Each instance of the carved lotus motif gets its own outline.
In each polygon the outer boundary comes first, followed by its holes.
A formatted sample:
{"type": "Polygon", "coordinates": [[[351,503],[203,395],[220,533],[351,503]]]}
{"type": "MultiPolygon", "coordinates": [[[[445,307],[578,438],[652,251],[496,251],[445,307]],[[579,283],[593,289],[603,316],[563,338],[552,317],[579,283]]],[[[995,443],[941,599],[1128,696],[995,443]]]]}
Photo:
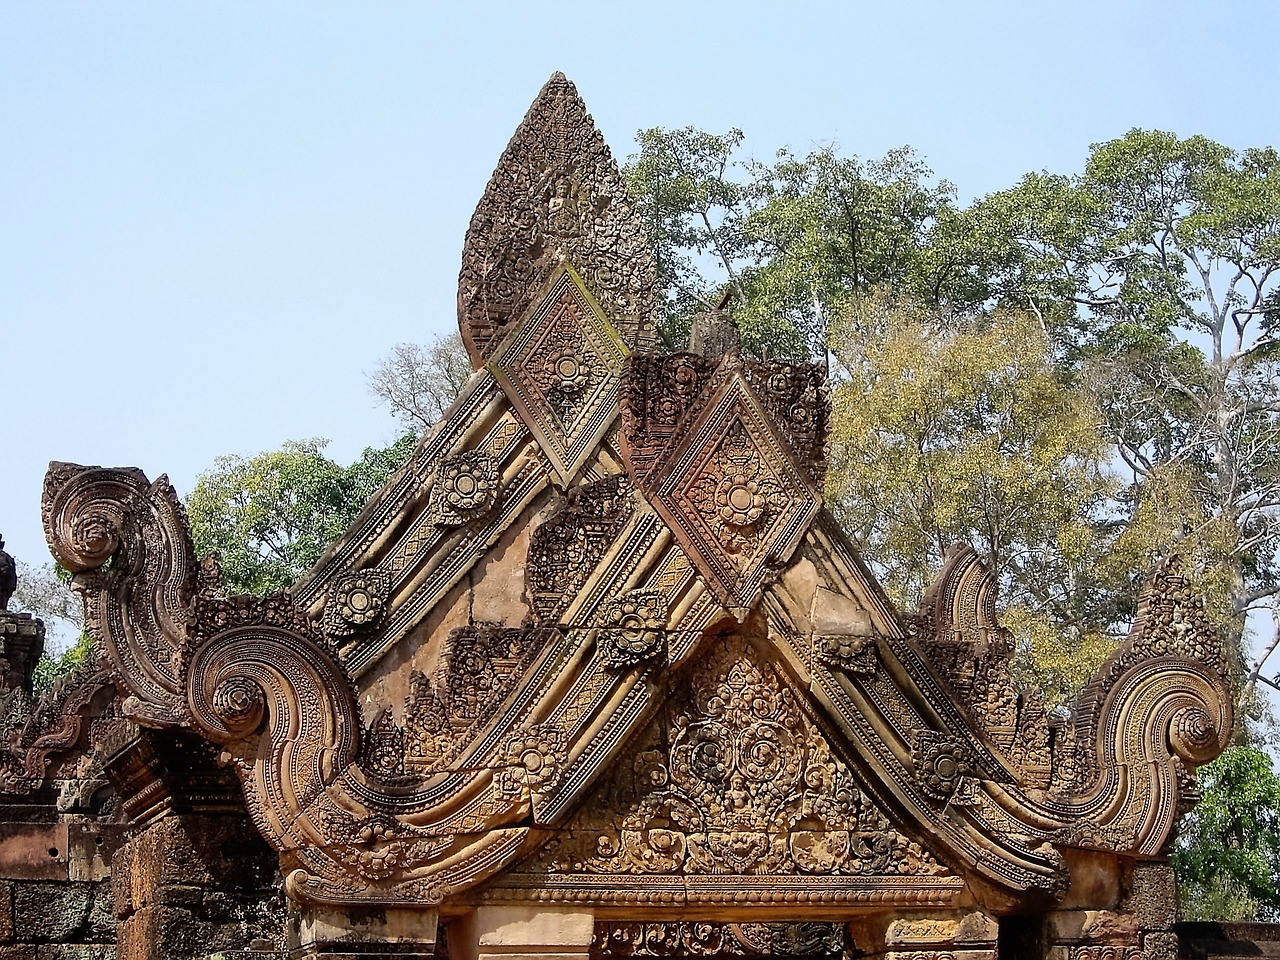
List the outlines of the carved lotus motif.
{"type": "Polygon", "coordinates": [[[529,796],[543,793],[552,785],[564,762],[564,734],[558,727],[542,726],[517,733],[508,742],[506,750],[507,766],[500,771],[497,778],[499,792],[505,796],[529,796]]]}
{"type": "Polygon", "coordinates": [[[390,586],[390,574],[385,571],[371,569],[350,574],[339,579],[331,590],[325,608],[325,629],[330,636],[345,637],[372,627],[383,615],[390,586]]]}
{"type": "Polygon", "coordinates": [[[731,527],[744,528],[755,524],[762,516],[767,505],[763,484],[753,476],[743,472],[738,472],[722,479],[716,486],[713,501],[719,519],[731,527]]]}
{"type": "Polygon", "coordinates": [[[934,731],[917,731],[913,752],[913,762],[917,778],[924,792],[935,799],[947,801],[956,793],[962,782],[972,770],[972,756],[969,747],[956,738],[934,731]]]}
{"type": "Polygon", "coordinates": [[[667,615],[667,603],[660,593],[645,591],[632,591],[615,601],[610,614],[611,625],[600,632],[597,642],[606,665],[614,669],[629,667],[654,657],[661,652],[667,615]]]}
{"type": "Polygon", "coordinates": [[[499,485],[498,466],[493,457],[479,452],[468,452],[450,457],[441,462],[437,473],[434,499],[437,512],[437,525],[444,526],[464,523],[489,511],[497,500],[499,485]]]}

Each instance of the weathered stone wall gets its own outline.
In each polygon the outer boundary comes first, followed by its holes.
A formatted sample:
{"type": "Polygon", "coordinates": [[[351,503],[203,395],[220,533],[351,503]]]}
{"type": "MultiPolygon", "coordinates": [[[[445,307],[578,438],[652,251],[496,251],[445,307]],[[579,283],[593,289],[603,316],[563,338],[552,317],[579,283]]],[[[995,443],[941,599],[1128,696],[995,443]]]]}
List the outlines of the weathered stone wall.
{"type": "Polygon", "coordinates": [[[145,826],[116,852],[111,881],[111,903],[118,922],[118,960],[186,960],[224,951],[243,950],[255,945],[273,947],[282,944],[283,900],[275,856],[243,814],[168,814],[145,826]]]}
{"type": "Polygon", "coordinates": [[[0,803],[0,960],[107,960],[115,956],[116,923],[111,904],[109,870],[113,851],[123,836],[120,825],[100,822],[90,813],[59,813],[55,796],[8,798],[21,802],[0,803]]]}
{"type": "Polygon", "coordinates": [[[83,881],[48,881],[0,880],[0,960],[110,960],[116,956],[116,932],[110,904],[110,882],[105,880],[83,881]]]}

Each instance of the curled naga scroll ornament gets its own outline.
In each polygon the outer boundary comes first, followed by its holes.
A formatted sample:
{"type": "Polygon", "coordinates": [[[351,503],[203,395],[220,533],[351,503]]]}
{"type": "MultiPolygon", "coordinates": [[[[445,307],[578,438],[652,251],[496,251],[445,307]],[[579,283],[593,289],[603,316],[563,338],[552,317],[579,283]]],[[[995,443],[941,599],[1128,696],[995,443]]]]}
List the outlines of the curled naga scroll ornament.
{"type": "Polygon", "coordinates": [[[86,608],[85,622],[104,665],[131,695],[124,701],[124,713],[138,722],[157,727],[180,725],[186,717],[181,678],[182,647],[197,575],[194,551],[183,506],[165,476],[152,484],[140,470],[90,467],[54,462],[46,474],[41,514],[52,556],[74,574],[73,585],[81,594],[86,608]]]}
{"type": "Polygon", "coordinates": [[[530,602],[538,619],[544,623],[556,623],[568,608],[599,562],[631,517],[635,507],[631,484],[625,475],[619,474],[571,489],[556,510],[534,530],[530,541],[527,580],[530,602]]]}
{"type": "MultiPolygon", "coordinates": [[[[114,683],[135,721],[189,727],[219,745],[240,780],[247,810],[262,834],[278,850],[289,894],[300,901],[332,904],[435,903],[452,883],[477,883],[516,854],[529,830],[519,826],[525,804],[495,798],[475,819],[489,829],[470,833],[432,827],[432,809],[410,821],[394,812],[402,805],[403,783],[383,784],[378,770],[361,767],[359,716],[350,679],[314,625],[286,594],[263,597],[223,597],[216,563],[195,568],[185,516],[167,482],[150,483],[140,471],[55,465],[46,481],[45,528],[55,555],[74,570],[99,658],[113,668],[114,683]]],[[[474,774],[457,778],[456,792],[473,787],[474,774]]]]}

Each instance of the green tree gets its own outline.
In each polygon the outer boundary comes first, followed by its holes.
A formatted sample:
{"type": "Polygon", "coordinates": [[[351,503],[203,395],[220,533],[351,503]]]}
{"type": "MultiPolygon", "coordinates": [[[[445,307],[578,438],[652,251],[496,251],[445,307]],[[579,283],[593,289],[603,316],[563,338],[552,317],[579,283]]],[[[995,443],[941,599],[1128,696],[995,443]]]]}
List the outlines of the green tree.
{"type": "Polygon", "coordinates": [[[740,299],[746,295],[741,285],[741,267],[752,259],[750,239],[742,226],[749,211],[747,185],[742,182],[746,165],[734,155],[743,142],[743,131],[734,129],[721,136],[686,127],[674,130],[654,128],[637,133],[638,153],[630,158],[623,171],[637,211],[646,226],[657,271],[659,295],[658,307],[660,332],[670,349],[679,349],[687,341],[692,314],[715,305],[725,285],[735,289],[740,299]]]}
{"type": "Polygon", "coordinates": [[[630,159],[624,171],[648,231],[659,275],[661,328],[669,347],[676,349],[686,342],[691,314],[714,305],[727,288],[733,294],[735,318],[742,329],[744,351],[759,356],[806,359],[825,352],[828,326],[850,296],[881,283],[907,284],[907,292],[941,302],[952,290],[932,275],[938,268],[922,256],[937,225],[954,213],[954,187],[944,182],[930,186],[931,172],[908,147],[871,162],[841,156],[830,146],[801,157],[782,149],[769,164],[739,158],[744,136],[739,129],[720,136],[687,127],[676,130],[656,128],[638,133],[639,152],[630,159]]]}
{"type": "Polygon", "coordinates": [[[227,590],[236,593],[263,594],[287,588],[311,568],[327,546],[347,529],[373,494],[406,462],[417,441],[412,433],[388,448],[368,448],[352,466],[344,468],[323,455],[326,440],[288,441],[281,449],[252,457],[226,456],[216,458],[213,468],[201,474],[187,504],[197,554],[219,552],[227,590]]]}
{"type": "MultiPolygon", "coordinates": [[[[994,300],[1032,308],[1057,338],[1059,355],[1077,369],[1096,394],[1130,481],[1117,502],[1127,526],[1113,558],[1118,565],[1142,571],[1156,555],[1176,550],[1194,559],[1192,571],[1239,659],[1247,613],[1275,601],[1280,590],[1280,258],[1280,159],[1272,148],[1235,151],[1202,137],[1180,138],[1166,132],[1134,130],[1122,138],[1094,146],[1084,172],[1076,176],[1029,174],[1018,186],[983,199],[971,211],[1003,267],[989,279],[994,300]]],[[[1262,662],[1242,688],[1247,700],[1262,662]]]]}
{"type": "Polygon", "coordinates": [[[1272,920],[1280,918],[1280,783],[1268,754],[1254,746],[1235,746],[1197,772],[1204,796],[1182,823],[1171,856],[1179,879],[1183,916],[1187,920],[1272,920]]]}
{"type": "Polygon", "coordinates": [[[918,601],[948,545],[964,540],[984,555],[1000,585],[1005,623],[1014,630],[1028,671],[1054,699],[1067,699],[1114,646],[1116,612],[1097,580],[1098,561],[1114,539],[1102,520],[1112,486],[1099,410],[1088,393],[1065,381],[1051,361],[1051,345],[1033,316],[1004,310],[985,317],[947,320],[879,293],[858,298],[833,330],[833,349],[841,374],[834,389],[827,498],[897,602],[909,607],[918,601]]]}

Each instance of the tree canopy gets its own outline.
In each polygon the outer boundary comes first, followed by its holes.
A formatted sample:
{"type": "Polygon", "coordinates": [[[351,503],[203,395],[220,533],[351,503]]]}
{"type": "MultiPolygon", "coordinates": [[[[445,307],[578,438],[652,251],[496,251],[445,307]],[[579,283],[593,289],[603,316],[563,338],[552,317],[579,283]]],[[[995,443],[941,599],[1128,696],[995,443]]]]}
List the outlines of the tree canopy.
{"type": "Polygon", "coordinates": [[[264,594],[286,588],[308,571],[328,545],[345,531],[370,498],[407,459],[416,443],[416,436],[409,434],[388,448],[366,448],[360,459],[345,469],[322,454],[328,441],[316,439],[286,442],[281,449],[247,457],[232,455],[217,457],[212,468],[201,475],[186,503],[198,556],[218,552],[227,589],[234,593],[264,594]]]}
{"type": "Polygon", "coordinates": [[[906,147],[871,162],[823,148],[801,157],[782,149],[769,164],[742,158],[744,134],[655,129],[642,131],[627,170],[668,289],[661,320],[672,345],[682,342],[690,315],[728,286],[747,350],[759,355],[834,358],[836,428],[832,494],[872,563],[903,572],[903,598],[920,587],[922,555],[939,564],[943,539],[969,540],[1002,575],[1008,605],[1053,615],[1048,623],[1074,646],[1091,631],[1120,635],[1142,579],[1164,555],[1180,551],[1242,665],[1245,616],[1280,591],[1280,405],[1277,330],[1280,301],[1280,168],[1272,148],[1236,151],[1203,138],[1140,130],[1094,147],[1080,174],[1038,173],[967,206],[906,147]],[[1046,447],[1022,449],[1016,421],[1039,402],[1090,428],[1091,439],[1068,429],[1057,466],[1046,467],[1046,447]],[[964,367],[958,353],[1000,327],[1007,332],[988,344],[1001,356],[1020,355],[1020,376],[1041,365],[1009,407],[1007,382],[964,367]],[[1055,517],[1085,547],[1069,552],[1049,532],[1058,494],[1036,486],[1040,477],[1079,474],[1093,472],[1077,507],[1055,517]],[[1087,595],[1107,597],[1086,617],[1033,590],[1032,567],[1087,595]],[[1014,490],[1032,491],[1047,512],[1041,532],[1008,557],[1000,542],[1029,516],[1014,490]],[[871,480],[857,475],[861,456],[882,471],[875,501],[893,504],[894,517],[869,524],[849,505],[872,494],[871,480]],[[984,438],[973,411],[1002,405],[1009,419],[984,438]],[[932,446],[914,459],[901,452],[910,442],[932,446]],[[942,491],[969,506],[948,514],[942,491]],[[1026,317],[1011,335],[1011,310],[1026,317]],[[895,525],[914,510],[915,527],[895,525]],[[989,473],[962,474],[983,461],[989,473]],[[887,462],[898,442],[900,467],[887,462]]]}

